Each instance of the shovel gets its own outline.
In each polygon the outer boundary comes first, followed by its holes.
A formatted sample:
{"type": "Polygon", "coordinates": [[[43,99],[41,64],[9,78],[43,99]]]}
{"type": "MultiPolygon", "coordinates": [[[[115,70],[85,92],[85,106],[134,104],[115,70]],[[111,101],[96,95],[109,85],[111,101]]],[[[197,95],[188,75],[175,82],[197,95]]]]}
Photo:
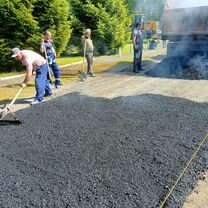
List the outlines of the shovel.
{"type": "Polygon", "coordinates": [[[14,103],[19,95],[23,89],[23,87],[21,87],[17,93],[14,98],[11,102],[10,104],[6,105],[6,107],[1,111],[0,116],[0,125],[7,125],[12,124],[16,125],[21,124],[21,122],[15,115],[11,109],[11,107],[14,103]],[[9,111],[13,116],[15,120],[5,120],[2,118],[5,118],[8,114],[9,111]]]}
{"type": "Polygon", "coordinates": [[[87,80],[87,76],[85,72],[85,63],[86,49],[86,41],[85,39],[84,46],[84,50],[83,59],[82,66],[82,70],[79,71],[80,75],[81,73],[80,80],[81,81],[83,82],[87,80]]]}
{"type": "Polygon", "coordinates": [[[48,70],[48,75],[50,83],[50,85],[52,89],[57,88],[57,87],[53,82],[51,72],[48,61],[48,57],[46,51],[46,47],[44,46],[45,59],[46,59],[48,70]]]}

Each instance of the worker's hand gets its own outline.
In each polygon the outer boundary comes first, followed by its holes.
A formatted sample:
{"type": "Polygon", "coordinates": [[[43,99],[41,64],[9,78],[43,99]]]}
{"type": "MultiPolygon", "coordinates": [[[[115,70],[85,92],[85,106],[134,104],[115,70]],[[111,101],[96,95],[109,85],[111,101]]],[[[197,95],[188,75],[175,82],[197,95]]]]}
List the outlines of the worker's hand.
{"type": "Polygon", "coordinates": [[[44,44],[44,39],[43,40],[42,38],[41,43],[44,44]]]}
{"type": "Polygon", "coordinates": [[[22,83],[21,86],[23,88],[27,87],[26,86],[26,83],[22,83]]]}

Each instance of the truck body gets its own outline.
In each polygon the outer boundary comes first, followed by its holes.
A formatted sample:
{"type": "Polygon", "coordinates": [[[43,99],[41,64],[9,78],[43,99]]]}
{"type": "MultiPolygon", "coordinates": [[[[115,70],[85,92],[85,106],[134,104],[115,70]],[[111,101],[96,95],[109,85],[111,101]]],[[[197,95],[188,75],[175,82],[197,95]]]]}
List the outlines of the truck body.
{"type": "Polygon", "coordinates": [[[165,9],[163,17],[162,40],[169,40],[168,47],[168,55],[171,56],[177,55],[192,56],[199,54],[208,56],[208,6],[199,6],[197,7],[180,8],[170,9],[165,9]]]}

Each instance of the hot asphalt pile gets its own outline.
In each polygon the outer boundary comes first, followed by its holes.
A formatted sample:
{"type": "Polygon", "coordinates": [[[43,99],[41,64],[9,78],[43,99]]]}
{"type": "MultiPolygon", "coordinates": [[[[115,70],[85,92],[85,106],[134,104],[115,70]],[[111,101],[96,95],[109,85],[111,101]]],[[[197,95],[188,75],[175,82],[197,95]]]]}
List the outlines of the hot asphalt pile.
{"type": "MultiPolygon", "coordinates": [[[[130,97],[119,97],[111,100],[103,98],[94,98],[72,93],[18,112],[16,114],[24,124],[17,126],[0,126],[1,143],[0,148],[0,207],[33,207],[50,208],[54,207],[91,208],[134,208],[149,208],[158,207],[195,151],[201,141],[206,134],[207,129],[208,109],[207,103],[199,104],[184,99],[148,94],[130,97]]],[[[204,171],[208,170],[208,164],[207,145],[200,152],[200,153],[168,202],[166,206],[171,208],[180,207],[188,194],[204,171]]]]}
{"type": "Polygon", "coordinates": [[[178,56],[174,57],[170,57],[166,58],[160,63],[156,65],[150,70],[146,72],[146,75],[154,77],[173,78],[181,79],[196,80],[208,80],[208,60],[201,60],[201,62],[197,61],[197,63],[194,63],[192,59],[191,60],[187,60],[186,58],[178,56]]]}

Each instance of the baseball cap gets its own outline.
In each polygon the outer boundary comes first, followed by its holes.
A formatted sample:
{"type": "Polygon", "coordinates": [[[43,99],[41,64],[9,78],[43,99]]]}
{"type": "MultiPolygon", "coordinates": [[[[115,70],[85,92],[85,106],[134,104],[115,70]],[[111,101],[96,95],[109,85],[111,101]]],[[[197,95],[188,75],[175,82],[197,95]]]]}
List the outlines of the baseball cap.
{"type": "Polygon", "coordinates": [[[12,51],[13,53],[12,57],[15,57],[20,54],[21,50],[18,48],[13,48],[12,51]]]}

